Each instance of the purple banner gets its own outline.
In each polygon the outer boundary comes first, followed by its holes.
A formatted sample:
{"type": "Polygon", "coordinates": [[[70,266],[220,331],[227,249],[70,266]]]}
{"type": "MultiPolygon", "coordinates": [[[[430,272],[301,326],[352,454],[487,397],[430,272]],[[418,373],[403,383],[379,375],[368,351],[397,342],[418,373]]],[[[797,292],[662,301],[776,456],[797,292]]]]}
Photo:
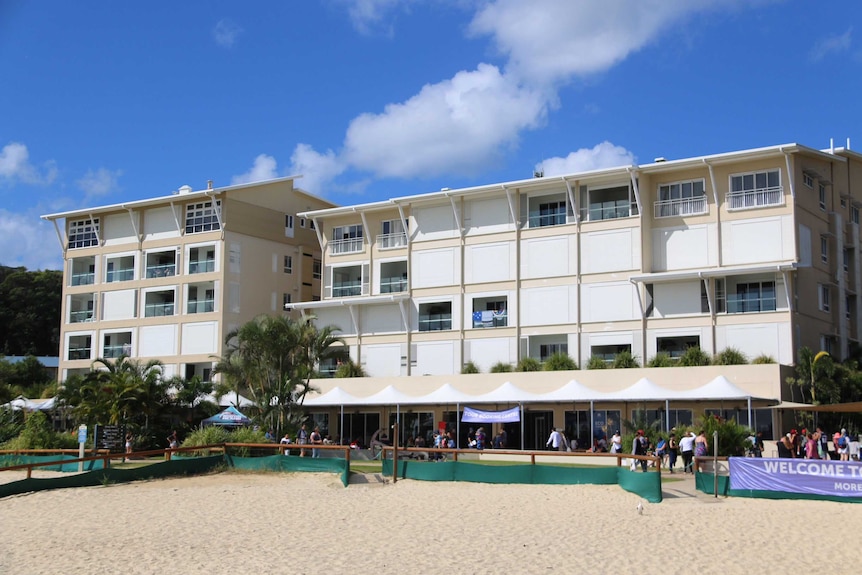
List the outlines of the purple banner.
{"type": "Polygon", "coordinates": [[[503,411],[484,411],[468,407],[465,407],[461,421],[469,423],[511,423],[520,421],[520,408],[516,407],[503,411]]]}
{"type": "Polygon", "coordinates": [[[730,488],[734,490],[759,490],[845,497],[862,497],[862,463],[856,462],[823,460],[731,457],[729,461],[730,477],[730,488]]]}

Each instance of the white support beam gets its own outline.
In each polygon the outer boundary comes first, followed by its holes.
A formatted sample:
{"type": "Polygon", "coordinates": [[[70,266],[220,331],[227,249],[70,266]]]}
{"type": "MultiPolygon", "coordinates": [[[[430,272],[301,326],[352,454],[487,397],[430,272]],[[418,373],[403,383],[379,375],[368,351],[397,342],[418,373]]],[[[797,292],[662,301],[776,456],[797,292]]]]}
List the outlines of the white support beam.
{"type": "Polygon", "coordinates": [[[580,216],[577,202],[574,194],[572,188],[571,183],[568,179],[564,177],[563,180],[565,184],[567,189],[567,193],[570,204],[572,206],[573,214],[575,219],[575,223],[580,223],[580,216]]]}
{"type": "Polygon", "coordinates": [[[788,181],[790,188],[791,197],[795,199],[795,179],[791,163],[791,155],[789,152],[785,152],[783,149],[781,150],[785,156],[786,166],[788,177],[788,181]]]}
{"type": "Polygon", "coordinates": [[[60,229],[56,219],[52,219],[52,221],[61,249],[63,252],[64,260],[66,255],[67,247],[67,243],[64,234],[60,229]]]}
{"type": "Polygon", "coordinates": [[[451,206],[453,210],[453,214],[455,219],[456,225],[458,226],[460,237],[464,238],[464,229],[461,220],[460,215],[457,208],[454,197],[451,195],[447,194],[447,196],[450,201],[451,206]]]}
{"type": "Polygon", "coordinates": [[[400,204],[396,204],[397,210],[398,208],[399,215],[406,238],[409,247],[411,240],[411,236],[410,231],[408,227],[408,222],[406,217],[404,213],[403,206],[400,204]]]}
{"type": "Polygon", "coordinates": [[[362,222],[363,228],[363,240],[366,245],[370,246],[370,238],[371,234],[367,222],[366,214],[364,211],[360,211],[360,217],[362,222]]]}
{"type": "Polygon", "coordinates": [[[185,227],[181,226],[179,218],[178,218],[176,206],[174,201],[170,201],[171,211],[174,218],[177,230],[180,235],[184,235],[184,228],[185,227]]]}
{"type": "MultiPolygon", "coordinates": [[[[402,317],[405,333],[409,333],[409,319],[407,310],[406,305],[407,300],[402,299],[398,301],[399,307],[402,317]]],[[[408,346],[408,354],[409,352],[409,344],[408,346]]]]}
{"type": "Polygon", "coordinates": [[[314,224],[314,228],[322,253],[325,249],[324,244],[324,238],[321,229],[322,229],[321,224],[321,220],[316,217],[311,217],[312,221],[314,224]]]}
{"type": "Polygon", "coordinates": [[[519,223],[516,214],[514,207],[514,203],[512,191],[504,185],[500,186],[506,194],[508,206],[513,225],[517,228],[519,223]]]}
{"type": "Polygon", "coordinates": [[[351,317],[357,338],[361,339],[361,335],[360,328],[357,315],[356,305],[347,305],[351,317]]]}
{"type": "Polygon", "coordinates": [[[717,210],[720,205],[719,201],[718,188],[715,176],[714,169],[713,165],[709,161],[703,160],[706,165],[708,169],[710,179],[710,183],[713,193],[713,197],[717,210]]]}
{"type": "Polygon", "coordinates": [[[137,238],[139,243],[143,240],[142,236],[138,228],[137,222],[134,217],[134,210],[130,208],[126,208],[129,214],[130,219],[133,230],[137,238]]]}
{"type": "Polygon", "coordinates": [[[103,246],[104,244],[101,233],[102,221],[100,221],[98,226],[95,225],[95,218],[92,212],[87,215],[89,215],[91,223],[93,229],[100,246],[103,246]]]}
{"type": "Polygon", "coordinates": [[[640,195],[637,180],[637,170],[630,167],[627,170],[629,174],[639,213],[640,216],[642,217],[644,213],[640,195]]]}
{"type": "Polygon", "coordinates": [[[210,197],[212,203],[212,207],[216,216],[217,220],[219,224],[221,234],[220,234],[222,241],[225,236],[225,227],[224,223],[222,219],[220,208],[217,203],[218,201],[215,196],[215,193],[211,193],[205,192],[206,196],[210,197]]]}

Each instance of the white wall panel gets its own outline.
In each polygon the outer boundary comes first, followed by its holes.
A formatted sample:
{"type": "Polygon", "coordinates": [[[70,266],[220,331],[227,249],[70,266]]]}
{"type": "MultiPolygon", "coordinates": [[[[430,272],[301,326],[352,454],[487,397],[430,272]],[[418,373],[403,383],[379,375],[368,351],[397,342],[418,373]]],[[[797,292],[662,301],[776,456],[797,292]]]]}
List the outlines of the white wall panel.
{"type": "Polygon", "coordinates": [[[107,321],[125,319],[130,319],[135,317],[135,312],[136,290],[131,289],[129,290],[123,290],[104,292],[103,295],[102,320],[107,321]]]}
{"type": "MultiPolygon", "coordinates": [[[[779,261],[791,258],[795,251],[790,251],[785,258],[785,246],[788,242],[785,236],[785,226],[781,217],[752,220],[731,221],[722,223],[723,265],[733,265],[779,261]]],[[[792,221],[788,223],[791,229],[788,235],[792,234],[792,221]]],[[[792,236],[790,242],[792,246],[792,236]]]]}
{"type": "Polygon", "coordinates": [[[416,366],[413,370],[413,375],[450,375],[461,371],[455,370],[456,362],[454,341],[444,341],[442,342],[422,342],[416,344],[416,366]]]}
{"type": "Polygon", "coordinates": [[[376,345],[366,345],[361,348],[362,358],[361,365],[369,377],[392,377],[401,375],[401,344],[395,343],[396,344],[376,345]]]}
{"type": "Polygon", "coordinates": [[[521,272],[524,279],[560,276],[571,275],[575,269],[575,264],[570,262],[570,253],[574,253],[573,236],[555,236],[557,237],[537,238],[522,241],[522,253],[521,272]]]}
{"type": "Polygon", "coordinates": [[[205,354],[214,354],[218,353],[218,326],[217,322],[201,322],[197,323],[188,323],[182,325],[182,355],[205,354]]]}
{"type": "Polygon", "coordinates": [[[506,243],[487,244],[467,246],[465,250],[465,283],[480,283],[513,280],[514,276],[512,272],[514,265],[514,256],[513,243],[505,242],[506,243]]]}
{"type": "Polygon", "coordinates": [[[583,299],[582,304],[583,322],[621,321],[637,319],[641,317],[636,290],[630,282],[620,283],[582,284],[583,299]]]}
{"type": "Polygon", "coordinates": [[[522,325],[527,326],[550,325],[574,323],[577,321],[577,307],[576,290],[574,286],[556,286],[550,287],[523,289],[521,293],[522,311],[522,325]]]}
{"type": "Polygon", "coordinates": [[[464,205],[465,226],[468,235],[474,235],[500,232],[512,228],[510,211],[508,201],[505,197],[468,201],[464,205]]]}
{"type": "Polygon", "coordinates": [[[640,260],[639,255],[635,258],[635,249],[640,247],[634,246],[632,228],[599,232],[593,232],[582,234],[582,273],[599,273],[632,270],[635,266],[635,260],[640,260]]]}
{"type": "Polygon", "coordinates": [[[799,267],[811,267],[812,263],[812,238],[811,229],[803,224],[799,224],[799,267]]]}
{"type": "Polygon", "coordinates": [[[793,360],[792,353],[792,343],[790,337],[791,329],[788,323],[765,323],[763,324],[754,324],[719,326],[716,331],[716,337],[717,351],[721,351],[729,347],[733,347],[744,353],[750,361],[760,355],[768,355],[780,363],[790,364],[793,360]]]}
{"type": "Polygon", "coordinates": [[[335,308],[322,308],[310,310],[307,312],[316,316],[315,324],[319,327],[332,326],[336,328],[337,333],[346,334],[354,334],[356,330],[347,307],[339,307],[335,308]]]}
{"type": "Polygon", "coordinates": [[[701,314],[701,284],[699,280],[692,281],[654,284],[653,291],[654,318],[660,318],[686,314],[701,314]]]}
{"type": "Polygon", "coordinates": [[[173,237],[179,237],[180,235],[177,225],[178,220],[183,224],[183,219],[174,217],[173,207],[166,207],[150,209],[144,211],[144,220],[143,224],[144,234],[144,240],[152,240],[173,237]]]}
{"type": "Polygon", "coordinates": [[[416,225],[411,227],[414,231],[414,239],[418,241],[449,238],[456,237],[459,233],[455,223],[453,209],[451,205],[448,203],[440,206],[416,208],[412,209],[412,215],[416,225]]]}
{"type": "Polygon", "coordinates": [[[399,305],[395,304],[393,305],[369,305],[360,307],[360,324],[362,327],[362,333],[367,334],[401,332],[405,331],[399,305]]]}
{"type": "Polygon", "coordinates": [[[710,230],[711,226],[702,226],[663,228],[653,230],[653,271],[657,272],[710,266],[715,265],[715,252],[710,230]]]}
{"type": "MultiPolygon", "coordinates": [[[[129,213],[104,216],[101,226],[101,232],[104,238],[106,246],[125,244],[138,242],[129,213]]],[[[131,216],[136,218],[136,225],[138,216],[137,212],[131,216]]]]}
{"type": "Polygon", "coordinates": [[[417,251],[413,253],[411,274],[412,278],[411,284],[415,288],[421,288],[452,285],[456,283],[456,267],[459,263],[454,248],[417,251]]]}
{"type": "Polygon", "coordinates": [[[493,365],[500,362],[508,364],[516,362],[517,356],[515,352],[515,342],[514,338],[505,337],[503,338],[495,338],[473,339],[469,340],[469,354],[465,361],[471,361],[484,373],[488,372],[493,365]]]}
{"type": "Polygon", "coordinates": [[[139,334],[138,355],[142,357],[156,357],[173,356],[177,355],[177,339],[178,327],[175,323],[174,325],[145,326],[139,329],[139,334]]]}

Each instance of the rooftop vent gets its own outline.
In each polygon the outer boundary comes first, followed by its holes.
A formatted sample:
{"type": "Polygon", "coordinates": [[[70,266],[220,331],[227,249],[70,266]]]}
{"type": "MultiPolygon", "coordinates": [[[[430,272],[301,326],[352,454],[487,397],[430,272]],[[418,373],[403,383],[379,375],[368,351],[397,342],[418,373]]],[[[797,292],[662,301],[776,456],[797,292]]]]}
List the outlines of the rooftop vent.
{"type": "Polygon", "coordinates": [[[213,180],[207,180],[207,189],[209,190],[213,190],[213,180]]]}
{"type": "Polygon", "coordinates": [[[181,195],[189,194],[193,191],[192,187],[188,185],[184,185],[179,188],[178,193],[181,195]]]}
{"type": "Polygon", "coordinates": [[[654,163],[657,163],[666,162],[666,158],[664,157],[658,157],[654,159],[654,163]]]}

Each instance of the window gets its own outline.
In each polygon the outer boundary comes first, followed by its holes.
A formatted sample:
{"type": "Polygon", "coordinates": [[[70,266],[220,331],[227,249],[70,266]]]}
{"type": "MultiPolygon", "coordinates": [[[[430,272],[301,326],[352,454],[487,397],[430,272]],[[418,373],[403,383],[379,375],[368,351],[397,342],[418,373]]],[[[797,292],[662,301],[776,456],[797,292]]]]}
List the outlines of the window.
{"type": "Polygon", "coordinates": [[[852,223],[859,224],[859,208],[855,206],[851,207],[850,215],[850,219],[852,223]]]}
{"type": "Polygon", "coordinates": [[[406,260],[401,261],[387,262],[381,263],[380,272],[380,293],[395,293],[407,291],[408,273],[406,260]]]}
{"type": "Polygon", "coordinates": [[[776,302],[775,281],[767,281],[763,282],[738,283],[736,286],[736,295],[728,297],[727,308],[727,313],[746,313],[770,311],[776,311],[776,302]]]}
{"type": "Polygon", "coordinates": [[[530,215],[529,227],[544,227],[566,224],[567,204],[565,200],[558,201],[547,201],[539,203],[536,210],[531,210],[530,215]]]}
{"type": "Polygon", "coordinates": [[[187,314],[193,314],[213,312],[215,300],[214,297],[214,287],[212,282],[200,284],[192,284],[188,285],[187,314]]]}
{"type": "Polygon", "coordinates": [[[284,273],[289,274],[293,273],[292,272],[292,258],[289,254],[284,256],[283,269],[284,273]]]}
{"type": "Polygon", "coordinates": [[[185,233],[198,233],[217,230],[220,230],[220,218],[221,200],[216,200],[214,205],[212,201],[201,202],[187,205],[186,210],[185,233]]]}
{"type": "Polygon", "coordinates": [[[156,317],[171,316],[175,315],[175,291],[172,289],[163,291],[149,292],[145,294],[145,302],[144,317],[156,317]]]}
{"type": "Polygon", "coordinates": [[[131,332],[121,332],[119,333],[109,333],[104,335],[103,342],[103,352],[102,357],[107,358],[117,358],[121,356],[130,356],[132,353],[132,336],[131,332]]]}
{"type": "Polygon", "coordinates": [[[94,321],[95,296],[92,292],[85,294],[78,294],[70,295],[68,301],[68,323],[75,323],[90,322],[94,321]]]}
{"type": "Polygon", "coordinates": [[[813,189],[813,180],[812,176],[804,172],[803,177],[803,183],[809,188],[813,189]]]}
{"type": "Polygon", "coordinates": [[[292,303],[292,297],[290,293],[283,293],[283,304],[282,309],[283,309],[291,303],[292,303]]]}
{"type": "Polygon", "coordinates": [[[359,252],[363,250],[363,227],[360,223],[355,225],[335,227],[334,226],[330,248],[332,254],[339,254],[359,252]]]}
{"type": "Polygon", "coordinates": [[[473,305],[472,322],[473,328],[486,328],[503,327],[507,326],[507,297],[503,296],[493,296],[495,297],[477,298],[473,300],[473,305]]]}
{"type": "Polygon", "coordinates": [[[719,278],[715,280],[715,291],[716,313],[724,313],[726,310],[726,301],[725,280],[719,278]]]}
{"type": "Polygon", "coordinates": [[[818,284],[819,304],[819,308],[821,311],[828,312],[830,311],[830,289],[828,285],[822,284],[818,284]]]}
{"type": "Polygon", "coordinates": [[[189,253],[188,274],[206,273],[215,271],[215,246],[206,246],[204,247],[193,247],[189,249],[189,253]]]}
{"type": "Polygon", "coordinates": [[[846,247],[843,251],[843,268],[845,273],[849,272],[850,254],[850,250],[846,247]]]}
{"type": "Polygon", "coordinates": [[[94,284],[95,278],[95,256],[88,256],[90,257],[76,258],[71,259],[70,266],[71,266],[69,279],[72,286],[85,285],[90,285],[94,284]]]}
{"type": "Polygon", "coordinates": [[[850,321],[853,314],[853,305],[854,297],[848,294],[845,298],[845,320],[850,321]]]}
{"type": "Polygon", "coordinates": [[[314,220],[312,219],[313,220],[309,220],[309,229],[314,230],[316,229],[315,226],[314,220]]]}
{"type": "Polygon", "coordinates": [[[419,304],[418,331],[422,332],[448,330],[452,329],[452,306],[451,302],[434,302],[434,303],[419,304]]]}
{"type": "Polygon", "coordinates": [[[826,335],[821,335],[820,340],[820,349],[832,355],[836,346],[834,336],[826,335]]]}
{"type": "Polygon", "coordinates": [[[779,170],[766,171],[731,175],[731,190],[727,198],[729,210],[781,205],[784,203],[783,189],[780,183],[780,174],[779,170]]]}
{"type": "Polygon", "coordinates": [[[172,250],[163,252],[149,253],[146,256],[146,278],[157,278],[174,276],[176,272],[176,250],[172,250]]]}
{"type": "Polygon", "coordinates": [[[68,248],[72,249],[96,246],[99,246],[99,218],[80,220],[69,222],[68,241],[68,248]]]}
{"type": "Polygon", "coordinates": [[[306,227],[306,219],[304,218],[300,218],[299,224],[301,229],[306,227]]]}
{"type": "Polygon", "coordinates": [[[76,336],[69,336],[67,354],[68,360],[89,360],[91,356],[92,336],[88,335],[80,335],[76,336]]]}
{"type": "Polygon", "coordinates": [[[829,244],[827,236],[821,236],[820,241],[821,261],[824,263],[828,263],[828,252],[829,244]]]}
{"type": "Polygon", "coordinates": [[[539,359],[543,362],[554,355],[560,353],[568,355],[568,347],[567,343],[550,343],[546,344],[540,344],[539,349],[539,359]]]}
{"type": "Polygon", "coordinates": [[[367,295],[364,288],[367,280],[363,278],[363,266],[357,265],[355,266],[341,266],[332,268],[332,282],[331,293],[332,297],[349,297],[363,295],[367,295]]]}
{"type": "Polygon", "coordinates": [[[615,187],[600,189],[589,189],[588,194],[588,199],[589,221],[603,220],[627,217],[637,214],[637,204],[632,201],[630,186],[615,187]]]}
{"type": "Polygon", "coordinates": [[[819,184],[819,206],[822,211],[826,211],[826,186],[823,184],[819,184]]]}
{"type": "Polygon", "coordinates": [[[313,259],[312,274],[313,279],[321,280],[321,275],[322,263],[320,259],[313,259]]]}
{"type": "Polygon", "coordinates": [[[130,281],[134,279],[135,271],[135,258],[133,255],[123,256],[111,257],[106,260],[106,276],[105,281],[108,283],[130,281]]]}
{"type": "Polygon", "coordinates": [[[659,199],[654,206],[654,214],[655,218],[707,213],[707,207],[704,180],[694,180],[659,185],[659,199]]]}
{"type": "Polygon", "coordinates": [[[699,336],[676,336],[672,337],[660,337],[656,340],[658,352],[668,353],[673,360],[677,360],[685,353],[688,348],[695,347],[700,347],[699,336]]]}
{"type": "Polygon", "coordinates": [[[294,215],[285,214],[285,237],[290,237],[290,238],[294,237],[294,215]]]}
{"type": "Polygon", "coordinates": [[[400,219],[382,221],[381,226],[381,233],[377,239],[380,249],[388,249],[407,246],[407,238],[403,223],[400,219]]]}
{"type": "Polygon", "coordinates": [[[704,281],[700,281],[701,301],[701,313],[710,313],[709,300],[706,283],[704,281]]]}
{"type": "Polygon", "coordinates": [[[622,352],[627,352],[631,353],[631,344],[621,344],[617,345],[591,346],[591,356],[601,358],[605,363],[609,364],[613,363],[616,355],[622,352]]]}

